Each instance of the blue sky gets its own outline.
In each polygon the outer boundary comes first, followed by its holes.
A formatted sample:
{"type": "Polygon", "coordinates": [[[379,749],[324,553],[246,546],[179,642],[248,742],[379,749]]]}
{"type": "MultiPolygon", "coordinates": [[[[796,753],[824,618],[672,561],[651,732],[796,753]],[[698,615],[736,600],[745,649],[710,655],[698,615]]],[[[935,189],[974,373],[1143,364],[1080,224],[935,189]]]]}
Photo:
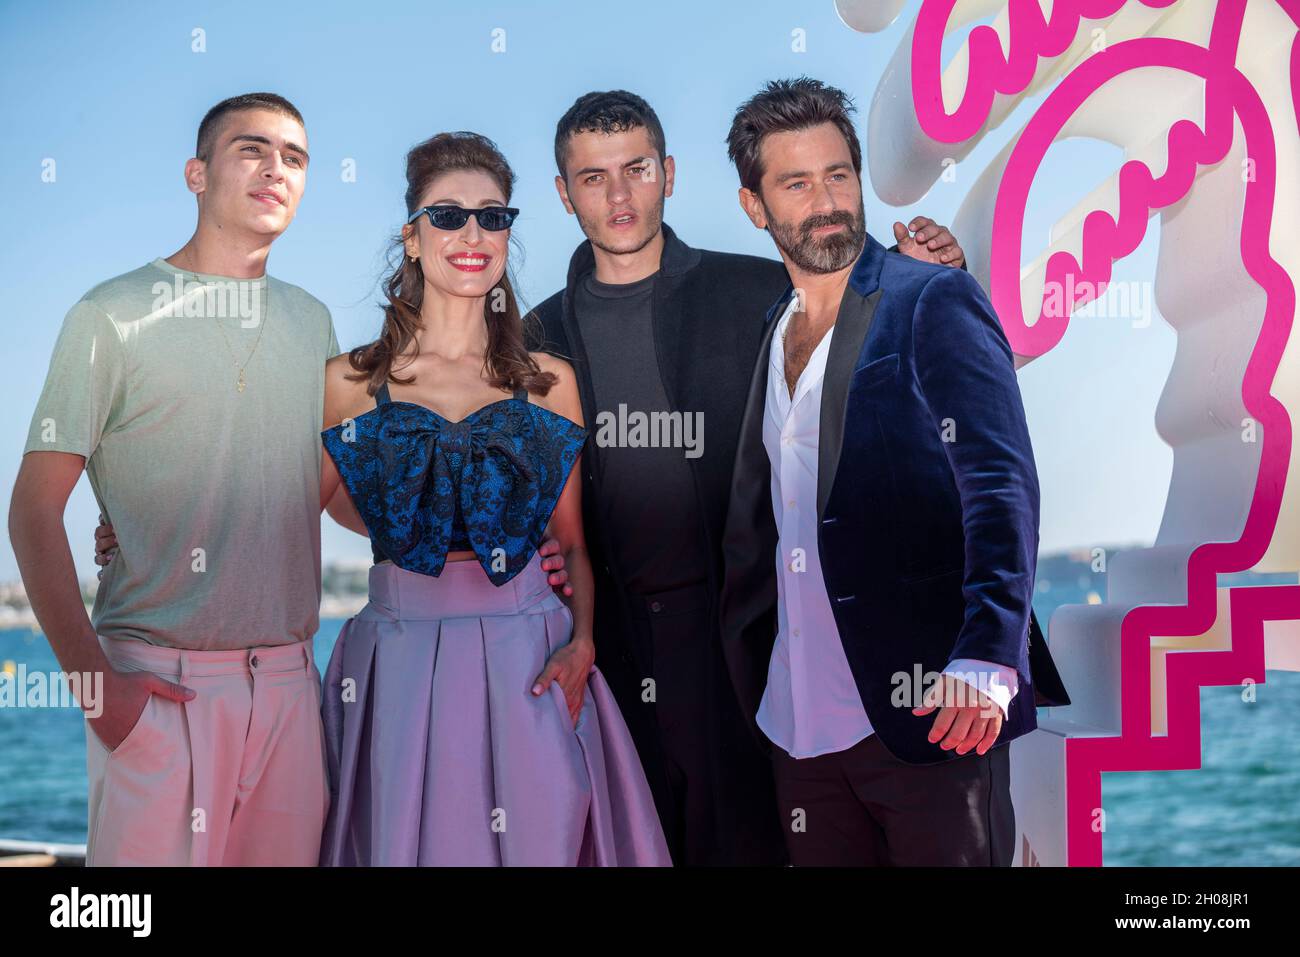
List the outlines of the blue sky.
{"type": "MultiPolygon", "coordinates": [[[[344,348],[370,340],[378,332],[377,283],[386,242],[402,220],[403,158],[409,146],[441,130],[473,129],[495,139],[520,178],[513,203],[524,211],[514,229],[527,257],[514,263],[524,299],[533,305],[558,288],[581,233],[554,193],[552,147],[555,122],[576,97],[592,89],[625,88],[644,96],[659,113],[678,175],[664,218],[692,245],[775,257],[771,241],[742,215],[723,141],[733,110],[768,79],[808,74],[847,90],[859,105],[860,136],[880,74],[915,14],[916,2],[884,33],[863,36],[843,27],[830,0],[741,0],[600,6],[550,2],[417,3],[276,5],[243,3],[116,2],[0,5],[0,124],[9,147],[0,152],[0,205],[6,212],[0,259],[7,374],[0,378],[0,489],[7,506],[30,418],[63,315],[91,285],[179,249],[194,228],[195,206],[181,179],[199,120],[210,105],[232,94],[269,89],[292,99],[306,118],[313,164],[297,220],[273,248],[268,271],[307,289],[330,306],[344,348]],[[807,52],[791,51],[791,30],[806,30],[807,52]],[[44,160],[56,161],[56,182],[42,182],[44,160]],[[191,50],[195,28],[204,30],[205,53],[191,50]],[[356,182],[343,181],[346,160],[355,161],[356,182]]],[[[1157,315],[1148,329],[1117,319],[1076,319],[1059,348],[1020,372],[1043,492],[1042,550],[1154,540],[1173,458],[1154,430],[1153,413],[1173,356],[1174,335],[1157,315]]],[[[1039,174],[1026,218],[1026,249],[1039,250],[1048,227],[1118,166],[1118,151],[1102,143],[1074,141],[1058,146],[1039,174]]],[[[889,244],[891,222],[923,213],[950,224],[970,182],[1028,115],[1029,103],[961,163],[955,183],[938,185],[913,207],[886,207],[865,182],[868,230],[889,244]]],[[[90,577],[95,504],[84,478],[67,510],[67,526],[82,577],[90,577]]],[[[324,560],[368,557],[366,542],[324,520],[324,560]]],[[[1116,269],[1115,281],[1152,279],[1158,230],[1153,226],[1144,246],[1116,269]]],[[[0,543],[0,580],[18,577],[7,534],[0,543]]]]}

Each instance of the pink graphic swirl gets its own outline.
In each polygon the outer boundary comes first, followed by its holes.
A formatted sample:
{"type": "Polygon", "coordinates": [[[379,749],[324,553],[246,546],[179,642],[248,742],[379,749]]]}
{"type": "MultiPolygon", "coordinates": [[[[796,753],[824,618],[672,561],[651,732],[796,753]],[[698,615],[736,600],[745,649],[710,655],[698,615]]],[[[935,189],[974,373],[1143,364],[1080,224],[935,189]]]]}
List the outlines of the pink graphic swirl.
{"type": "MultiPolygon", "coordinates": [[[[1045,288],[1083,289],[1070,306],[1084,303],[1088,290],[1109,281],[1113,263],[1139,247],[1151,212],[1178,202],[1192,187],[1198,167],[1220,162],[1232,145],[1235,115],[1240,121],[1257,176],[1245,188],[1239,255],[1246,271],[1266,294],[1265,315],[1243,378],[1241,395],[1247,412],[1264,427],[1260,463],[1243,531],[1237,541],[1199,544],[1187,560],[1187,605],[1144,605],[1130,610],[1121,624],[1121,732],[1118,736],[1066,739],[1066,861],[1072,865],[1101,865],[1103,844],[1093,816],[1101,806],[1101,772],[1196,768],[1200,766],[1199,687],[1265,679],[1263,622],[1300,618],[1300,586],[1233,588],[1229,599],[1232,649],[1167,656],[1167,735],[1151,734],[1151,636],[1200,636],[1216,621],[1216,575],[1251,569],[1267,551],[1277,525],[1291,451],[1291,425],[1284,406],[1269,394],[1294,320],[1295,293],[1286,271],[1268,254],[1277,172],[1273,129],[1261,97],[1235,65],[1246,0],[1220,0],[1207,47],[1173,39],[1149,37],[1120,42],[1087,58],[1061,81],[1030,120],[1010,156],[995,202],[989,294],[1016,353],[1039,356],[1058,344],[1069,322],[1070,305],[1056,315],[1043,308],[1033,324],[1025,323],[1020,298],[1021,241],[1025,209],[1035,173],[1067,120],[1106,82],[1127,71],[1154,66],[1182,71],[1205,80],[1205,130],[1188,120],[1176,121],[1167,133],[1168,166],[1158,178],[1142,161],[1131,161],[1120,167],[1118,216],[1097,209],[1084,218],[1081,263],[1067,252],[1048,258],[1045,288]]],[[[1060,55],[1072,42],[1081,19],[1106,18],[1123,6],[1122,0],[1056,0],[1046,22],[1035,0],[1008,0],[1012,40],[1006,57],[992,28],[978,26],[969,32],[970,72],[962,100],[954,114],[945,112],[941,91],[943,33],[956,0],[923,0],[911,48],[913,96],[921,128],[938,142],[956,142],[976,135],[988,118],[996,94],[1014,95],[1027,88],[1040,59],[1060,55]]],[[[1296,90],[1300,45],[1293,45],[1291,86],[1296,90]]],[[[1139,0],[1145,7],[1166,7],[1173,0],[1139,0]]],[[[1296,0],[1281,5],[1300,24],[1296,0]]]]}

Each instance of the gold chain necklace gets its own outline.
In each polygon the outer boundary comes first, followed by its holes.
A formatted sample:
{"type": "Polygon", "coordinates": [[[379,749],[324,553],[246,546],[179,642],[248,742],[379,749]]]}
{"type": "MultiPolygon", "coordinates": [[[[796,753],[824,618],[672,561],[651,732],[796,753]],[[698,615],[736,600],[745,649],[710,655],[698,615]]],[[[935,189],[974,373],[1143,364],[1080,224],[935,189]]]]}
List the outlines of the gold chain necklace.
{"type": "MultiPolygon", "coordinates": [[[[268,316],[265,308],[262,308],[262,322],[261,320],[258,336],[252,349],[242,365],[240,363],[230,343],[228,335],[220,324],[220,317],[214,317],[213,321],[220,333],[228,353],[234,361],[238,370],[238,377],[236,383],[237,392],[242,393],[246,385],[244,370],[252,359],[258,348],[267,323],[268,316]]],[[[266,304],[269,305],[269,277],[264,277],[266,281],[266,304]]],[[[193,265],[192,252],[186,250],[186,258],[193,265]]],[[[191,273],[197,276],[197,272],[191,268],[191,273]]]]}
{"type": "Polygon", "coordinates": [[[219,319],[216,320],[218,329],[222,336],[229,354],[235,361],[239,372],[236,384],[237,392],[242,393],[246,386],[244,370],[255,354],[260,343],[267,322],[267,318],[264,314],[258,336],[253,347],[244,363],[240,365],[231,346],[227,333],[219,324],[219,319]]]}

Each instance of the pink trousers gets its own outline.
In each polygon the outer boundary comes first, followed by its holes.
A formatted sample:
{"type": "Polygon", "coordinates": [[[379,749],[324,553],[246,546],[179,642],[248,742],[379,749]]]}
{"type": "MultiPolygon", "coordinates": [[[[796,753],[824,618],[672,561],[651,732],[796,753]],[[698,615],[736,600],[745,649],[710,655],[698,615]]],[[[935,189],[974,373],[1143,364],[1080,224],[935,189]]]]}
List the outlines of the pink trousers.
{"type": "Polygon", "coordinates": [[[310,640],[292,645],[228,651],[187,651],[154,646],[140,640],[99,638],[114,669],[151,672],[195,690],[196,697],[183,703],[152,695],[136,724],[117,748],[110,752],[86,722],[87,768],[89,781],[87,866],[159,865],[164,866],[269,865],[316,866],[324,821],[330,802],[320,707],[320,676],[313,661],[310,640]]]}

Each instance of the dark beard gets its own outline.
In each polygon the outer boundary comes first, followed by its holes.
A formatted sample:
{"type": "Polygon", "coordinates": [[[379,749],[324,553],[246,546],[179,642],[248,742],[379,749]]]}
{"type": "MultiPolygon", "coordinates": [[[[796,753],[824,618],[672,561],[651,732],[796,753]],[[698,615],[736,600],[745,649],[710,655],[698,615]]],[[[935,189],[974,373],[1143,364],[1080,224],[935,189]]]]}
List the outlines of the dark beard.
{"type": "Polygon", "coordinates": [[[827,274],[839,271],[851,265],[861,253],[866,237],[864,208],[861,201],[856,215],[844,210],[810,216],[798,225],[780,222],[771,216],[764,203],[764,210],[768,217],[768,229],[779,249],[783,251],[795,265],[806,272],[817,274],[827,274]],[[815,239],[811,233],[815,228],[844,224],[848,228],[842,232],[815,239]]]}

